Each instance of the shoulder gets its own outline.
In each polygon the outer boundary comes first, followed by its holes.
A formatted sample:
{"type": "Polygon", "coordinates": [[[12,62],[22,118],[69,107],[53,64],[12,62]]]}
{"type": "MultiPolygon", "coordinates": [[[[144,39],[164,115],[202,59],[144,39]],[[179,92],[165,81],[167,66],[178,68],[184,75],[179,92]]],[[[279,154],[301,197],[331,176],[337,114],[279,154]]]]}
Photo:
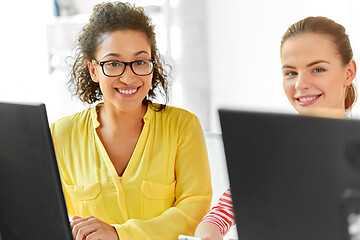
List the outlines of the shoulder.
{"type": "Polygon", "coordinates": [[[88,121],[92,118],[92,112],[95,111],[94,107],[83,110],[83,111],[64,117],[58,120],[51,125],[52,134],[58,134],[71,131],[83,128],[92,121],[88,121]]]}
{"type": "Polygon", "coordinates": [[[197,118],[195,114],[187,110],[180,108],[172,106],[166,106],[165,108],[159,111],[152,110],[155,111],[157,115],[159,115],[171,117],[176,118],[197,118]]]}
{"type": "Polygon", "coordinates": [[[198,120],[197,116],[193,113],[187,110],[181,108],[170,106],[166,106],[165,108],[159,111],[152,110],[156,112],[155,113],[156,118],[160,118],[165,119],[172,122],[176,121],[185,122],[198,121],[198,120]]]}
{"type": "Polygon", "coordinates": [[[165,108],[159,111],[153,109],[149,110],[154,112],[151,114],[153,117],[152,121],[153,121],[155,125],[165,127],[163,126],[168,126],[169,129],[178,130],[201,128],[200,122],[197,116],[189,111],[181,108],[170,106],[166,106],[165,108]]]}

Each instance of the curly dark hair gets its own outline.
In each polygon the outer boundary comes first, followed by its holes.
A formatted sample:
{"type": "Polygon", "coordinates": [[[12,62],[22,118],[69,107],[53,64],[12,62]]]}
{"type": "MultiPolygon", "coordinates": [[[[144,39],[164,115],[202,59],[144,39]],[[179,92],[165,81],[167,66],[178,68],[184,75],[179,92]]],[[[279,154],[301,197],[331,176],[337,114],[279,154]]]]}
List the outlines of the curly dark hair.
{"type": "Polygon", "coordinates": [[[151,102],[158,97],[159,93],[164,98],[165,104],[156,105],[157,110],[164,109],[168,100],[168,85],[167,78],[168,76],[163,67],[163,65],[160,61],[160,55],[157,48],[155,37],[154,26],[151,22],[151,20],[145,13],[143,7],[136,7],[130,3],[114,2],[109,3],[102,3],[94,6],[93,11],[88,24],[84,26],[78,40],[75,59],[70,75],[69,88],[74,91],[81,101],[91,104],[103,99],[103,96],[99,84],[93,81],[90,75],[87,63],[95,58],[95,54],[97,47],[101,42],[104,35],[118,30],[134,30],[144,32],[149,39],[151,50],[151,55],[156,61],[154,68],[152,81],[150,89],[144,102],[151,102]]]}

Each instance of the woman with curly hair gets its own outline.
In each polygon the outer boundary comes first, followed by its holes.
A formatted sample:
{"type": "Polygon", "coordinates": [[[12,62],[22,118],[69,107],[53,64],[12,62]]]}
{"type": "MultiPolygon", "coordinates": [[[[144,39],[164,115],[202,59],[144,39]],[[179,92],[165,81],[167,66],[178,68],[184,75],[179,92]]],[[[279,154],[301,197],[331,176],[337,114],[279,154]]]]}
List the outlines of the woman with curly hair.
{"type": "Polygon", "coordinates": [[[95,6],[89,22],[83,29],[78,41],[78,51],[71,75],[71,84],[82,101],[95,105],[83,111],[61,119],[51,125],[52,134],[69,215],[72,217],[72,228],[74,239],[176,239],[181,232],[192,236],[196,226],[209,209],[212,193],[209,166],[203,133],[198,119],[194,114],[178,108],[167,106],[167,77],[160,61],[156,45],[154,27],[142,9],[126,3],[116,2],[99,4],[95,6]],[[160,94],[165,100],[165,104],[158,104],[153,102],[160,94]]]}

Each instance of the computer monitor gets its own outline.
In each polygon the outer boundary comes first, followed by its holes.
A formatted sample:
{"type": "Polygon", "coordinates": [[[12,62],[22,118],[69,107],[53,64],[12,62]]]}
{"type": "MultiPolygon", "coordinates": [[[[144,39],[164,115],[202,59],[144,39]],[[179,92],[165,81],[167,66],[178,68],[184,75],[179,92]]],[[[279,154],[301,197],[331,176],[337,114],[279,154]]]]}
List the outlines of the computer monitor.
{"type": "Polygon", "coordinates": [[[24,104],[0,103],[0,239],[3,240],[50,240],[73,240],[71,230],[64,199],[55,155],[45,107],[45,104],[24,104]]]}
{"type": "Polygon", "coordinates": [[[223,140],[238,234],[240,240],[360,240],[360,121],[345,119],[329,119],[288,114],[243,111],[228,109],[220,109],[219,113],[223,140]]]}

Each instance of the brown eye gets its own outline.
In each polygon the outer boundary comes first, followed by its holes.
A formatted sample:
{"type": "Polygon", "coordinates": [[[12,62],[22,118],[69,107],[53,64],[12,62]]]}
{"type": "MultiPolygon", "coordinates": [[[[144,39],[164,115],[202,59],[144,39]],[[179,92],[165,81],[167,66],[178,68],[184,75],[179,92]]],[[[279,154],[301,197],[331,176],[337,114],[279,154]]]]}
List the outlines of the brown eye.
{"type": "Polygon", "coordinates": [[[118,67],[120,65],[119,62],[115,61],[110,61],[112,62],[107,62],[106,65],[106,67],[118,67]]]}
{"type": "Polygon", "coordinates": [[[147,64],[147,62],[143,60],[139,60],[134,63],[138,66],[140,66],[146,64],[147,64]]]}

